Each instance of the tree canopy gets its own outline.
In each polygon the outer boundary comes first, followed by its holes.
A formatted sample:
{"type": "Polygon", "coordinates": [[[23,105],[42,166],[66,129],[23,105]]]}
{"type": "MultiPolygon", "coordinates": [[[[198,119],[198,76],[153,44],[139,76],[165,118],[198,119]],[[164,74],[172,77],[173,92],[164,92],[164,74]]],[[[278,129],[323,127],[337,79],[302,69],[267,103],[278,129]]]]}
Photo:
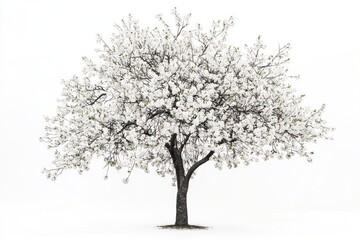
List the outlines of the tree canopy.
{"type": "Polygon", "coordinates": [[[211,28],[204,30],[200,24],[190,25],[190,15],[182,16],[174,9],[175,24],[167,23],[162,16],[158,16],[161,26],[155,28],[143,27],[131,16],[116,26],[110,41],[98,36],[100,47],[97,51],[99,58],[95,61],[84,57],[85,67],[81,77],[77,76],[63,82],[63,90],[56,115],[48,118],[45,133],[41,140],[55,150],[54,168],[44,170],[45,174],[53,180],[66,169],[76,169],[81,173],[89,168],[91,160],[96,157],[104,160],[107,168],[127,169],[129,174],[123,181],[128,182],[129,175],[134,168],[141,168],[147,172],[153,168],[161,176],[169,174],[176,183],[176,171],[170,149],[174,147],[179,150],[185,172],[193,171],[207,155],[219,170],[225,165],[229,168],[259,160],[267,160],[271,158],[290,158],[296,155],[304,157],[310,161],[312,152],[306,148],[307,144],[326,137],[331,128],[327,127],[322,117],[324,106],[315,109],[302,106],[303,95],[297,94],[291,84],[295,77],[288,73],[289,52],[290,44],[279,46],[278,51],[273,54],[267,53],[261,36],[256,40],[255,44],[241,48],[227,44],[226,38],[229,29],[233,24],[233,18],[221,21],[214,21],[211,28]]]}

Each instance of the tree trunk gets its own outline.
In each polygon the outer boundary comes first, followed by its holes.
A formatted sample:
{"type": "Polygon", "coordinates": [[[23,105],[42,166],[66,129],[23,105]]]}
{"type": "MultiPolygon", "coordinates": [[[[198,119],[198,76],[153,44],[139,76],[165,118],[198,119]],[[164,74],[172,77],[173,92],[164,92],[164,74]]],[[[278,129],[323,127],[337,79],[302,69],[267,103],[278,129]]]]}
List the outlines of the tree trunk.
{"type": "Polygon", "coordinates": [[[184,179],[177,193],[176,208],[176,218],[175,225],[180,226],[188,225],[188,221],[187,202],[188,182],[188,179],[184,179]]]}
{"type": "Polygon", "coordinates": [[[177,135],[173,133],[169,142],[164,145],[169,150],[174,166],[176,175],[178,192],[177,191],[176,208],[176,215],[175,226],[187,226],[188,224],[187,199],[187,195],[189,184],[190,179],[195,170],[200,166],[209,160],[214,153],[214,151],[210,151],[205,157],[194,164],[190,168],[186,174],[184,170],[183,161],[181,154],[184,147],[189,139],[190,135],[188,134],[186,138],[181,144],[179,148],[176,139],[177,135]]]}

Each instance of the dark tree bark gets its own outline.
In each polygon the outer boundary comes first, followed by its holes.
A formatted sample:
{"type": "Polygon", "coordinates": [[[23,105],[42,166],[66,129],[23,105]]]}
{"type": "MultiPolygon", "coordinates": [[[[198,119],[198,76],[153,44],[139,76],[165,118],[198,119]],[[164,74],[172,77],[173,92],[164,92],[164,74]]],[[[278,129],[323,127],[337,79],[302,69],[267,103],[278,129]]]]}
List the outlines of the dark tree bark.
{"type": "Polygon", "coordinates": [[[183,181],[182,185],[178,191],[177,193],[176,206],[176,216],[175,225],[188,225],[188,221],[187,202],[188,182],[186,183],[183,181]]]}
{"type": "Polygon", "coordinates": [[[176,215],[175,226],[184,226],[188,225],[187,197],[187,194],[189,186],[189,182],[192,175],[197,168],[209,160],[214,153],[214,151],[210,151],[204,158],[194,164],[188,171],[185,176],[183,164],[183,160],[181,154],[182,150],[186,144],[188,137],[183,142],[180,147],[176,146],[178,145],[176,139],[176,134],[173,134],[171,138],[169,143],[166,143],[166,147],[169,151],[172,158],[175,169],[177,180],[177,189],[178,187],[176,202],[176,215]]]}

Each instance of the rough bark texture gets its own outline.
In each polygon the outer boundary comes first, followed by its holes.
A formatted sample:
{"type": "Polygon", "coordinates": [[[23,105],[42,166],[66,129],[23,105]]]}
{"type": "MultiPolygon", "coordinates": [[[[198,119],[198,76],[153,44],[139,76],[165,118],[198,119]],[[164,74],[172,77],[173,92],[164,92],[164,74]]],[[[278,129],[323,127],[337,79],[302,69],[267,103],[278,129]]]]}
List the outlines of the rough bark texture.
{"type": "Polygon", "coordinates": [[[188,187],[188,183],[185,183],[186,180],[183,180],[182,185],[178,191],[177,195],[176,206],[176,218],[175,225],[188,225],[188,221],[187,202],[187,197],[188,187]]]}

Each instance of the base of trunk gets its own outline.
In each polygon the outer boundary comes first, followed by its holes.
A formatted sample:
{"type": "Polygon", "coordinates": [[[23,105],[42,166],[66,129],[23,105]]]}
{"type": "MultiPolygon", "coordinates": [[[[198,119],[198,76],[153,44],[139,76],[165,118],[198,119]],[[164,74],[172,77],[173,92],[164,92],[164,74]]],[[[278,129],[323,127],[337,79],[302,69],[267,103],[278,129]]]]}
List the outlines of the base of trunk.
{"type": "Polygon", "coordinates": [[[183,183],[181,188],[178,190],[176,204],[176,214],[175,225],[178,226],[188,226],[188,222],[187,203],[187,199],[188,183],[183,183]]]}
{"type": "Polygon", "coordinates": [[[184,225],[180,225],[174,224],[176,225],[168,225],[158,226],[159,228],[164,229],[180,229],[178,230],[186,229],[184,230],[189,229],[203,229],[205,230],[209,228],[210,227],[195,225],[188,225],[190,224],[184,225]]]}

